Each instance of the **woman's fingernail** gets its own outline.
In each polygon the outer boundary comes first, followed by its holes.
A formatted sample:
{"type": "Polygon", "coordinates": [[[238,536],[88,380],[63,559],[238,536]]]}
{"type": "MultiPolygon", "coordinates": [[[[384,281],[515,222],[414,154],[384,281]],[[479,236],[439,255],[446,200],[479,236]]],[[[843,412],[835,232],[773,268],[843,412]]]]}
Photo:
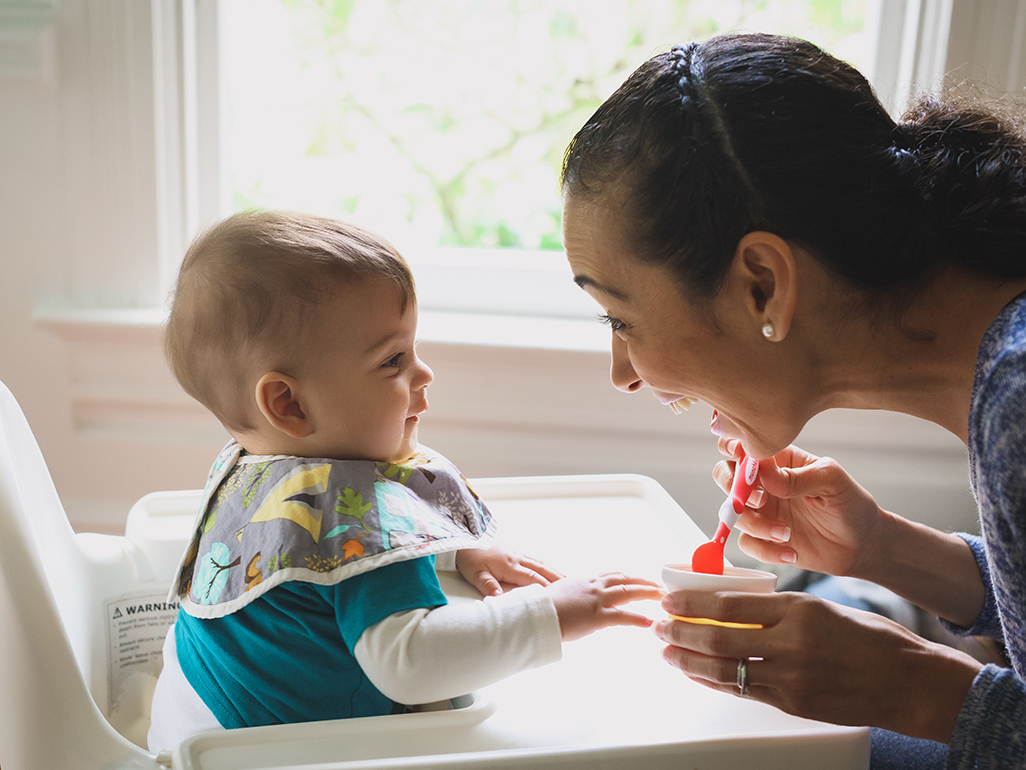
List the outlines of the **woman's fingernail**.
{"type": "Polygon", "coordinates": [[[781,561],[785,563],[792,564],[796,563],[797,559],[797,554],[793,551],[788,551],[781,554],[781,561]]]}
{"type": "Polygon", "coordinates": [[[790,539],[791,533],[791,528],[783,525],[775,525],[770,531],[771,538],[778,542],[786,542],[790,539]]]}

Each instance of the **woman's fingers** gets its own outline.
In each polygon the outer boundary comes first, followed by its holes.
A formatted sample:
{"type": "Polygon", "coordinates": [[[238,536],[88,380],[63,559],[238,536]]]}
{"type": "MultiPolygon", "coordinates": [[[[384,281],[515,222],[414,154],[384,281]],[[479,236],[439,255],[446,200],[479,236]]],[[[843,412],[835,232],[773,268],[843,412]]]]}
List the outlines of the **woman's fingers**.
{"type": "Polygon", "coordinates": [[[681,617],[691,617],[704,618],[724,622],[768,626],[775,625],[787,610],[781,597],[790,596],[786,594],[759,594],[732,592],[694,591],[681,591],[665,595],[661,605],[669,614],[681,617]]]}
{"type": "Polygon", "coordinates": [[[664,659],[701,685],[739,695],[739,681],[747,685],[749,696],[795,715],[841,724],[867,724],[934,740],[947,741],[964,699],[981,665],[962,652],[924,640],[885,617],[848,608],[801,593],[778,593],[766,595],[717,594],[703,598],[694,592],[682,592],[668,596],[663,604],[669,611],[741,622],[762,622],[764,628],[732,628],[663,620],[654,625],[655,633],[670,645],[663,652],[664,659]],[[738,668],[740,660],[746,660],[743,674],[738,668]]]}
{"type": "Polygon", "coordinates": [[[766,564],[783,564],[792,565],[797,562],[798,554],[796,550],[785,542],[776,542],[742,533],[738,539],[738,545],[742,552],[766,564]]]}
{"type": "MultiPolygon", "coordinates": [[[[689,679],[708,688],[733,695],[740,695],[739,676],[739,659],[719,658],[692,654],[669,645],[663,652],[663,660],[671,665],[682,670],[689,679]]],[[[745,682],[748,688],[747,697],[763,701],[767,688],[760,684],[760,675],[759,666],[763,661],[756,659],[747,659],[745,665],[745,682]]]]}
{"type": "Polygon", "coordinates": [[[717,450],[722,454],[735,460],[741,454],[741,442],[737,439],[733,438],[719,437],[717,440],[717,450]]]}
{"type": "Polygon", "coordinates": [[[804,598],[799,594],[779,594],[761,595],[736,593],[680,592],[666,596],[662,607],[672,614],[687,617],[713,618],[718,621],[763,626],[754,628],[735,628],[670,620],[659,621],[654,626],[655,634],[668,644],[663,653],[663,659],[703,686],[735,695],[741,694],[740,684],[747,686],[747,697],[779,705],[781,700],[776,690],[785,685],[790,671],[800,656],[800,622],[796,622],[793,596],[800,603],[804,598]],[[779,628],[785,618],[790,621],[791,629],[779,628]]]}
{"type": "Polygon", "coordinates": [[[779,505],[767,506],[767,511],[758,510],[745,512],[735,525],[735,529],[739,531],[738,546],[746,554],[766,564],[794,564],[799,556],[792,543],[792,529],[789,522],[769,515],[768,511],[779,512],[779,505]]]}
{"type": "Polygon", "coordinates": [[[759,539],[774,543],[787,543],[791,538],[792,530],[788,523],[771,516],[758,512],[746,513],[736,523],[735,528],[742,532],[759,539]]]}

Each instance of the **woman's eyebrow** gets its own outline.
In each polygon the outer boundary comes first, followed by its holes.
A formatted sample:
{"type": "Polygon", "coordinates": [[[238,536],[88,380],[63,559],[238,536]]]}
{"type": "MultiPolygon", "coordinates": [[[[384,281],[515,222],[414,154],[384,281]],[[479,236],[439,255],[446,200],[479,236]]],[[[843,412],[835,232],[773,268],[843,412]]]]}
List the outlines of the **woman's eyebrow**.
{"type": "Polygon", "coordinates": [[[607,287],[584,275],[576,275],[573,280],[576,284],[583,289],[590,287],[599,292],[621,301],[629,301],[629,297],[624,293],[614,289],[607,287]]]}

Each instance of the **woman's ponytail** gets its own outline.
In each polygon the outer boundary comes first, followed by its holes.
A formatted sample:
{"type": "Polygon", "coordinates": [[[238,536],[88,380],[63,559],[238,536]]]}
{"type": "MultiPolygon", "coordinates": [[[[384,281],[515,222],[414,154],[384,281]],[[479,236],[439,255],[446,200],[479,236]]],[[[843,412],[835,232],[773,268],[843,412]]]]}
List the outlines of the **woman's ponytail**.
{"type": "Polygon", "coordinates": [[[907,112],[898,130],[917,162],[917,187],[922,198],[935,212],[944,236],[945,250],[952,260],[985,272],[1005,277],[1026,276],[1026,141],[1013,123],[992,112],[925,96],[907,112]]]}

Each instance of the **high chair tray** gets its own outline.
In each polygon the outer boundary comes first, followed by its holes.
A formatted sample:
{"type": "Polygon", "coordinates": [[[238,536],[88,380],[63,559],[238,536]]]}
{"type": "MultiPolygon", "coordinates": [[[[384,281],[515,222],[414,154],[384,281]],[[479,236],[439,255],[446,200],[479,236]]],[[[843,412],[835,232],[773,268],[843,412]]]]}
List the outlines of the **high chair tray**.
{"type": "MultiPolygon", "coordinates": [[[[262,768],[318,768],[344,770],[399,768],[647,768],[749,768],[790,770],[796,767],[854,769],[869,767],[869,729],[832,726],[791,716],[763,704],[712,691],[692,682],[661,660],[662,643],[647,629],[612,628],[564,645],[561,662],[516,675],[471,695],[469,706],[457,710],[227,731],[196,736],[175,749],[172,766],[186,770],[236,770],[262,768]]],[[[481,479],[471,483],[497,517],[502,544],[536,557],[567,575],[592,575],[612,570],[659,580],[661,565],[686,558],[706,537],[655,480],[636,475],[481,479]]],[[[477,594],[457,576],[442,575],[442,587],[453,601],[471,601],[477,594]]],[[[663,615],[657,601],[638,606],[653,619],[663,615]]]]}

